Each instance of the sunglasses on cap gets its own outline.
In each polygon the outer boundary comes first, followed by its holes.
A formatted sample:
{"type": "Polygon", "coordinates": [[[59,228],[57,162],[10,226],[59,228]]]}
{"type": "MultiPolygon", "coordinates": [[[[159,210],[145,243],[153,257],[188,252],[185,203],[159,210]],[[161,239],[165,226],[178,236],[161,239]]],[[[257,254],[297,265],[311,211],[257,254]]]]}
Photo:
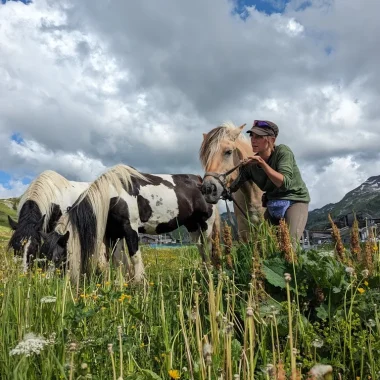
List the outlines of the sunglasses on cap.
{"type": "Polygon", "coordinates": [[[254,120],[253,127],[264,127],[273,128],[273,126],[268,123],[268,122],[260,120],[254,120]]]}

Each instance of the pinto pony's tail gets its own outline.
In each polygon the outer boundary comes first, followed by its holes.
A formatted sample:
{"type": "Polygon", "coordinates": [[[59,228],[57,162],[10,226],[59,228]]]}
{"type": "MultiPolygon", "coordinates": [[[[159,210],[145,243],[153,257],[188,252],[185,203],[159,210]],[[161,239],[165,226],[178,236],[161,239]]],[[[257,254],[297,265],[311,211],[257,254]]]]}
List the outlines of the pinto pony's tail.
{"type": "Polygon", "coordinates": [[[102,255],[102,246],[105,233],[111,198],[120,196],[123,190],[128,191],[133,185],[132,178],[138,178],[149,182],[142,174],[132,167],[122,164],[118,164],[101,175],[91,184],[87,190],[83,192],[67,213],[68,217],[68,222],[65,227],[65,231],[70,226],[72,236],[70,237],[68,247],[69,252],[72,256],[70,263],[71,270],[77,273],[90,273],[91,267],[91,260],[95,265],[99,262],[102,255]]]}

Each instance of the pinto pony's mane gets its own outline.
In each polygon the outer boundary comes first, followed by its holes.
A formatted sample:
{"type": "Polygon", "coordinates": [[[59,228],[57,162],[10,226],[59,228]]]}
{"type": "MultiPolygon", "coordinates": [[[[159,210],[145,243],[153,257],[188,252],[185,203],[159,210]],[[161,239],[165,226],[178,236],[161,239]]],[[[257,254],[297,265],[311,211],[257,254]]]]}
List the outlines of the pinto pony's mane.
{"type": "Polygon", "coordinates": [[[46,233],[53,208],[53,204],[62,193],[62,191],[70,185],[69,181],[67,179],[56,172],[51,170],[46,170],[39,175],[29,186],[25,193],[22,196],[18,206],[18,216],[24,204],[29,200],[35,202],[40,210],[42,215],[46,215],[43,224],[43,231],[46,233]]]}
{"type": "Polygon", "coordinates": [[[213,129],[206,134],[199,151],[199,157],[203,168],[207,170],[210,165],[213,158],[216,153],[220,148],[222,140],[228,140],[249,144],[248,140],[243,134],[239,134],[237,138],[235,133],[238,128],[231,122],[226,122],[213,129]]]}
{"type": "Polygon", "coordinates": [[[72,273],[88,272],[89,259],[93,254],[95,261],[99,261],[109,210],[111,197],[120,197],[123,190],[128,191],[133,185],[132,181],[134,177],[150,182],[142,174],[132,167],[123,164],[119,164],[111,168],[96,179],[80,196],[70,209],[59,220],[54,230],[63,236],[69,230],[70,236],[68,243],[68,252],[70,256],[70,265],[72,273]]]}

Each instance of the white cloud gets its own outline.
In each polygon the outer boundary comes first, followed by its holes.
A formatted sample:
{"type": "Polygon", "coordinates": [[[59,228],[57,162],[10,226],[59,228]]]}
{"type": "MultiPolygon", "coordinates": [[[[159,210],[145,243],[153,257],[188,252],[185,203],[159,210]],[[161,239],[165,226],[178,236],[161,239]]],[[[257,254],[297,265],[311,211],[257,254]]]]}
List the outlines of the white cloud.
{"type": "Polygon", "coordinates": [[[0,105],[0,170],[14,174],[14,178],[36,174],[50,167],[73,179],[89,180],[108,166],[122,161],[146,172],[202,172],[197,156],[203,133],[226,120],[249,124],[255,119],[274,120],[280,127],[279,143],[287,143],[293,150],[312,196],[311,207],[319,207],[335,200],[370,176],[380,174],[378,147],[380,132],[380,82],[378,71],[380,53],[377,40],[380,30],[378,19],[380,3],[372,2],[363,8],[356,0],[317,1],[301,8],[298,0],[289,1],[283,14],[267,15],[247,6],[247,18],[243,21],[233,11],[234,3],[229,1],[153,2],[142,0],[138,2],[87,0],[58,2],[40,0],[26,6],[20,2],[8,2],[1,6],[0,105]],[[10,136],[18,131],[24,140],[21,144],[11,142],[10,136]]]}
{"type": "Polygon", "coordinates": [[[25,191],[28,185],[23,184],[22,181],[16,180],[12,180],[7,184],[7,186],[2,185],[4,184],[0,184],[0,198],[3,199],[21,196],[25,191]]]}

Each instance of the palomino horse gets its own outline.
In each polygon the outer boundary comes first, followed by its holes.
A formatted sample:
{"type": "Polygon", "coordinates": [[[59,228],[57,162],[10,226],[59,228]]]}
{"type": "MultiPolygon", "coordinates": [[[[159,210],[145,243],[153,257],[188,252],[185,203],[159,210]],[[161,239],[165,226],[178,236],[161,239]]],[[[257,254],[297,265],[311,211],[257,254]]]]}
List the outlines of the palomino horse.
{"type": "Polygon", "coordinates": [[[208,243],[210,248],[212,230],[217,215],[216,206],[212,206],[206,202],[200,190],[201,180],[199,176],[183,174],[169,175],[162,175],[144,174],[126,165],[119,164],[102,174],[78,199],[70,210],[60,218],[54,231],[46,236],[43,248],[54,261],[67,260],[70,268],[72,281],[79,281],[80,273],[89,273],[100,260],[102,243],[106,230],[112,230],[114,235],[121,238],[125,238],[134,268],[135,281],[140,281],[144,274],[144,268],[138,243],[138,232],[153,234],[160,234],[172,231],[183,225],[187,228],[194,241],[198,243],[202,259],[206,261],[204,243],[208,243]]]}
{"type": "MultiPolygon", "coordinates": [[[[237,166],[241,161],[254,154],[249,140],[240,133],[245,126],[237,127],[231,123],[225,123],[203,135],[203,141],[199,153],[200,160],[206,173],[202,185],[202,192],[205,196],[206,201],[212,204],[216,204],[219,200],[225,190],[224,186],[217,178],[219,174],[225,173],[237,166]]],[[[254,223],[258,221],[263,213],[261,197],[263,192],[256,185],[251,182],[245,182],[234,195],[235,200],[242,210],[248,210],[244,215],[238,207],[234,207],[234,211],[237,219],[239,234],[243,241],[248,241],[250,231],[249,222],[254,223]]],[[[227,176],[225,185],[228,187],[238,174],[238,168],[227,176]]]]}
{"type": "Polygon", "coordinates": [[[41,245],[41,235],[40,231],[48,232],[53,230],[56,223],[67,207],[71,206],[81,193],[88,188],[89,183],[69,181],[59,174],[50,170],[42,172],[31,184],[21,198],[18,208],[18,223],[8,216],[9,225],[14,231],[7,248],[13,248],[16,255],[22,255],[24,270],[26,270],[38,253],[41,245]]]}

